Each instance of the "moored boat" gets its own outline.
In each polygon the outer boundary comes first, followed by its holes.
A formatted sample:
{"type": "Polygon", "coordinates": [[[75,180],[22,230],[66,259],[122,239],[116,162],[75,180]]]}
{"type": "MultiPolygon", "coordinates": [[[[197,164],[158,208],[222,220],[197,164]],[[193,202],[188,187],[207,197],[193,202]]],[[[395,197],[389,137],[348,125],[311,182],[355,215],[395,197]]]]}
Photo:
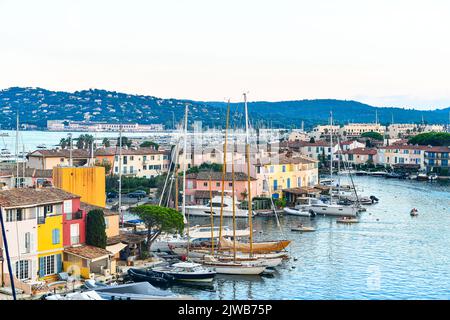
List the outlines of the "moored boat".
{"type": "Polygon", "coordinates": [[[251,249],[253,253],[267,253],[281,251],[285,249],[291,242],[290,240],[282,240],[262,242],[252,242],[252,248],[250,247],[250,243],[236,241],[235,247],[233,241],[222,237],[220,240],[220,247],[223,251],[225,249],[232,250],[236,247],[236,251],[243,252],[250,252],[251,249]]]}
{"type": "Polygon", "coordinates": [[[201,264],[189,262],[180,262],[169,266],[165,266],[157,267],[153,268],[153,271],[161,272],[171,276],[176,280],[179,281],[208,282],[212,282],[216,274],[217,273],[209,269],[203,267],[201,264]]]}

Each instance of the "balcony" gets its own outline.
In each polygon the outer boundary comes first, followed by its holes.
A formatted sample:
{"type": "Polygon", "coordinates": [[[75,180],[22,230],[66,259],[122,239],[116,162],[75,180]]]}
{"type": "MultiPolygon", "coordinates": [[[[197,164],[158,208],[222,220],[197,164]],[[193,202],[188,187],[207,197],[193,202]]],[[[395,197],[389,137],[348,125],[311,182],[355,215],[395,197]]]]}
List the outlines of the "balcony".
{"type": "Polygon", "coordinates": [[[79,220],[83,218],[83,211],[81,210],[79,210],[73,213],[67,213],[66,216],[66,220],[70,220],[68,221],[75,220],[79,220]]]}

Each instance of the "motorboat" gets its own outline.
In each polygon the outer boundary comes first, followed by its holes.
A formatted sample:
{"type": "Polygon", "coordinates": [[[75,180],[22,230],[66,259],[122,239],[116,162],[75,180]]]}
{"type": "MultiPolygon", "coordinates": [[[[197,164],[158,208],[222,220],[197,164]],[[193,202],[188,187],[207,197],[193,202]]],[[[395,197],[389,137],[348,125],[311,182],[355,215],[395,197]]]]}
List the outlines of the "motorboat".
{"type": "Polygon", "coordinates": [[[101,285],[93,280],[88,280],[83,284],[91,290],[94,290],[101,298],[108,300],[189,300],[193,299],[191,296],[174,294],[170,291],[156,288],[147,282],[141,282],[118,285],[101,285]]]}
{"type": "Polygon", "coordinates": [[[356,217],[359,210],[356,206],[345,206],[337,204],[331,204],[327,203],[315,198],[306,197],[302,198],[298,198],[297,201],[298,204],[296,205],[295,209],[310,210],[314,211],[317,214],[321,215],[340,216],[352,216],[356,217]]]}
{"type": "Polygon", "coordinates": [[[341,217],[343,218],[336,219],[336,223],[351,224],[355,223],[359,223],[359,219],[350,217],[341,217]]]}
{"type": "Polygon", "coordinates": [[[156,271],[149,268],[143,269],[131,268],[126,271],[128,275],[132,280],[134,282],[148,282],[153,285],[160,286],[167,286],[175,281],[175,277],[172,276],[166,273],[156,271]]]}
{"type": "MultiPolygon", "coordinates": [[[[185,206],[186,215],[197,216],[211,216],[211,203],[212,205],[212,212],[214,217],[220,217],[221,205],[221,196],[214,196],[211,201],[206,204],[200,205],[189,205],[185,206]]],[[[233,199],[229,196],[223,196],[223,206],[222,217],[233,217],[233,199]]],[[[235,199],[235,217],[240,218],[248,218],[248,210],[239,208],[240,202],[235,199]]],[[[252,217],[256,214],[252,209],[252,217]]]]}
{"type": "Polygon", "coordinates": [[[93,289],[92,291],[80,292],[76,292],[64,294],[50,294],[52,293],[47,294],[42,297],[43,300],[107,300],[103,298],[95,291],[93,289]]]}
{"type": "Polygon", "coordinates": [[[291,231],[308,232],[312,232],[316,231],[316,229],[312,227],[302,226],[304,225],[299,225],[294,227],[293,228],[292,226],[291,231]]]}
{"type": "Polygon", "coordinates": [[[210,282],[215,278],[216,272],[202,266],[201,264],[189,262],[181,262],[168,266],[154,267],[153,271],[161,272],[171,276],[177,281],[210,282]]]}
{"type": "Polygon", "coordinates": [[[287,214],[290,215],[308,217],[312,217],[316,216],[316,214],[313,210],[309,209],[310,210],[306,210],[299,208],[300,209],[286,207],[282,210],[287,214]]]}

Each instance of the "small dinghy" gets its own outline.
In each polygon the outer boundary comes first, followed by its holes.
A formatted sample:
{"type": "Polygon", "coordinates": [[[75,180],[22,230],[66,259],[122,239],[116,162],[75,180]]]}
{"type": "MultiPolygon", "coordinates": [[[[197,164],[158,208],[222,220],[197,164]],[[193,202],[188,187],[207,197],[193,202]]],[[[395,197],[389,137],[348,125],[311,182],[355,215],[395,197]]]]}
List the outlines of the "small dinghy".
{"type": "Polygon", "coordinates": [[[311,209],[309,210],[302,209],[290,208],[286,207],[282,210],[287,214],[296,216],[313,217],[317,214],[312,210],[311,209]]]}
{"type": "Polygon", "coordinates": [[[306,232],[312,232],[316,231],[316,229],[312,227],[302,226],[304,225],[299,225],[294,227],[293,228],[292,226],[291,231],[306,232]]]}
{"type": "Polygon", "coordinates": [[[418,216],[418,210],[415,208],[413,208],[410,212],[410,216],[415,217],[413,216],[418,216]]]}
{"type": "Polygon", "coordinates": [[[343,217],[336,220],[337,223],[351,224],[355,223],[359,223],[359,219],[351,217],[343,217]]]}
{"type": "Polygon", "coordinates": [[[154,271],[150,269],[142,269],[130,268],[127,272],[128,276],[132,279],[133,282],[148,282],[153,285],[160,286],[167,286],[174,282],[176,278],[171,275],[162,272],[154,271]]]}

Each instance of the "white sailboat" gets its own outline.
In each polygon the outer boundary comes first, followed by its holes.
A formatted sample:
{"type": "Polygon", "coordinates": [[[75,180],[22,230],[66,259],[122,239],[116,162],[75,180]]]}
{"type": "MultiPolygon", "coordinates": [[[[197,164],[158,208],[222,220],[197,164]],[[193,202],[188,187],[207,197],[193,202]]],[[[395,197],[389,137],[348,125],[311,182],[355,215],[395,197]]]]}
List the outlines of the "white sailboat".
{"type": "MultiPolygon", "coordinates": [[[[210,216],[212,207],[212,212],[214,216],[220,217],[221,211],[221,204],[222,200],[221,196],[215,196],[211,201],[204,205],[190,205],[185,207],[187,214],[193,216],[210,216]]],[[[240,202],[235,199],[235,203],[233,204],[233,199],[228,196],[223,196],[223,204],[222,217],[232,217],[233,215],[233,205],[237,218],[248,218],[248,214],[247,210],[240,209],[239,206],[240,202]]],[[[252,214],[254,217],[255,213],[252,209],[252,214]]]]}

